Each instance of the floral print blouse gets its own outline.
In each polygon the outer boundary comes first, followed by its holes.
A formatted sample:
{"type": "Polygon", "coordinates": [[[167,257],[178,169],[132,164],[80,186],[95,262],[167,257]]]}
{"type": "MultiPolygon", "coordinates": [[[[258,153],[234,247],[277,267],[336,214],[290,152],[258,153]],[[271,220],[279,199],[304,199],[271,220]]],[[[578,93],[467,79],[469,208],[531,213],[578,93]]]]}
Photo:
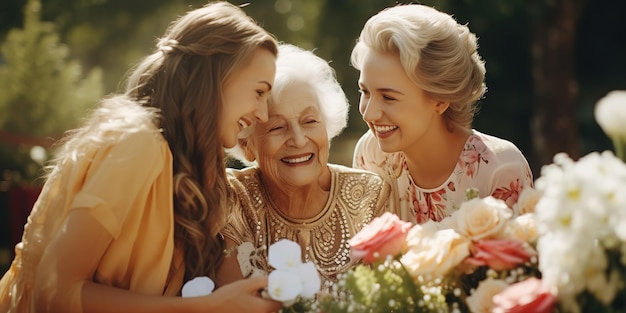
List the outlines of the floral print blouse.
{"type": "Polygon", "coordinates": [[[380,149],[376,138],[369,130],[359,140],[356,145],[354,154],[353,167],[367,170],[377,173],[385,178],[392,186],[393,198],[390,204],[391,211],[400,216],[403,220],[421,224],[429,220],[439,221],[456,211],[465,199],[467,190],[471,188],[476,189],[481,197],[491,196],[504,201],[511,209],[517,201],[519,195],[525,186],[533,186],[532,173],[526,159],[517,147],[509,141],[472,130],[472,134],[467,140],[455,168],[446,181],[437,188],[430,189],[422,188],[414,183],[409,173],[407,164],[403,152],[385,153],[380,149]]]}

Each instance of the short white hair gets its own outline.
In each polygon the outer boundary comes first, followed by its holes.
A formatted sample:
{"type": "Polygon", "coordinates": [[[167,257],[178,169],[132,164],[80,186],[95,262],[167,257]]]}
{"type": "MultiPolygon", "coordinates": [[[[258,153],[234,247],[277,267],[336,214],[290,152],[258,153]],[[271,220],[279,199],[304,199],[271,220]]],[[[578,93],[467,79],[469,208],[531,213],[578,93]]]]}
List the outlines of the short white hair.
{"type": "MultiPolygon", "coordinates": [[[[316,97],[328,137],[329,142],[343,131],[347,125],[349,108],[349,103],[344,92],[336,78],[335,71],[328,62],[316,55],[311,51],[305,50],[291,44],[281,43],[278,50],[278,56],[276,62],[276,74],[274,84],[268,102],[270,106],[279,98],[283,91],[299,83],[303,83],[310,86],[316,97]]],[[[227,151],[230,155],[247,165],[252,164],[247,159],[240,144],[227,151]]],[[[254,131],[254,126],[246,129],[239,135],[239,140],[247,140],[254,131]]]]}

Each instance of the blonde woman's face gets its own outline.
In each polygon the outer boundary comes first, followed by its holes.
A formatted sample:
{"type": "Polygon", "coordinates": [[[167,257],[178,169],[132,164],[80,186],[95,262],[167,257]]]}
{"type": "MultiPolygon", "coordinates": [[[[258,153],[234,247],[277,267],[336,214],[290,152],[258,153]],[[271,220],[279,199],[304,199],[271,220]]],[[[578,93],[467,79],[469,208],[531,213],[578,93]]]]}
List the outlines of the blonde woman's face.
{"type": "Polygon", "coordinates": [[[276,57],[267,49],[259,48],[252,53],[247,62],[232,73],[224,85],[222,114],[219,123],[219,138],[224,148],[233,148],[237,143],[237,135],[243,129],[251,126],[258,121],[264,122],[267,121],[267,100],[274,81],[276,57]]]}
{"type": "Polygon", "coordinates": [[[398,55],[393,53],[381,53],[368,49],[365,53],[361,66],[359,81],[359,86],[361,93],[359,105],[359,110],[363,118],[377,139],[382,150],[389,153],[401,151],[405,152],[414,147],[419,147],[424,138],[439,130],[440,121],[441,117],[437,110],[438,102],[428,96],[425,92],[412,82],[405,72],[398,55]]]}

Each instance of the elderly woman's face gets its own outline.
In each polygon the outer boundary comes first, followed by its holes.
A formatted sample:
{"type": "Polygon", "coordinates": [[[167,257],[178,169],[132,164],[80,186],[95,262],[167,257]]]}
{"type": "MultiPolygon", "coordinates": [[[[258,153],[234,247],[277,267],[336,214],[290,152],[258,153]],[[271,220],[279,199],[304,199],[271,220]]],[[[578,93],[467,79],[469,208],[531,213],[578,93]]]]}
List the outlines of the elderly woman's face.
{"type": "Polygon", "coordinates": [[[269,117],[266,123],[258,123],[252,138],[258,165],[265,177],[275,184],[293,186],[304,186],[315,184],[327,168],[329,149],[329,140],[316,95],[307,83],[294,83],[274,97],[268,109],[269,117]]]}

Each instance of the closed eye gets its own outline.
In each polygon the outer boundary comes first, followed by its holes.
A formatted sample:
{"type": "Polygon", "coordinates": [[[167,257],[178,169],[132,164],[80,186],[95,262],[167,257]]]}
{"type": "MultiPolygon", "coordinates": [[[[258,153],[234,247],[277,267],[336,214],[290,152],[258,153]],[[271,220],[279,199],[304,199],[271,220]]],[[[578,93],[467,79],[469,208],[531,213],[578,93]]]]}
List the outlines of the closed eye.
{"type": "Polygon", "coordinates": [[[383,95],[382,98],[385,100],[389,101],[393,101],[398,100],[394,98],[387,95],[383,95]]]}

